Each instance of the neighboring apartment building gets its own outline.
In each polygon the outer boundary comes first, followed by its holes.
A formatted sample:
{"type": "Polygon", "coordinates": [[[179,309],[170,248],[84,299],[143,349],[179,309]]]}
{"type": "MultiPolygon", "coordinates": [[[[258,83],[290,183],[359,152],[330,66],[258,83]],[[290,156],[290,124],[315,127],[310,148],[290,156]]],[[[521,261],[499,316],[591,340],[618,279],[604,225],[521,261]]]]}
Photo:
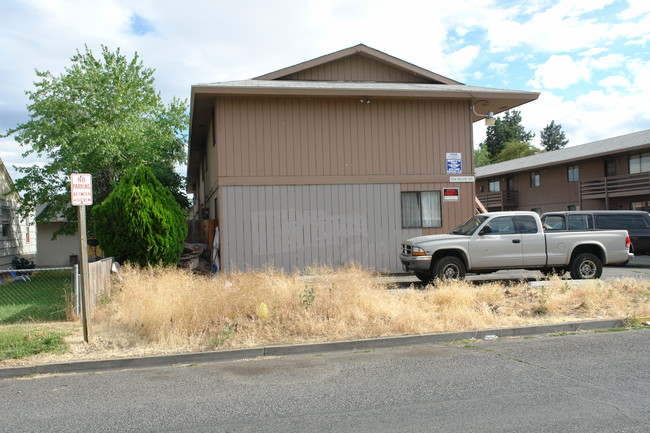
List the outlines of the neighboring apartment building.
{"type": "Polygon", "coordinates": [[[638,132],[594,142],[476,168],[476,197],[489,210],[532,210],[540,212],[567,210],[650,210],[650,130],[638,132]]]}
{"type": "Polygon", "coordinates": [[[399,249],[402,239],[424,234],[447,232],[475,213],[472,124],[491,112],[498,113],[537,99],[538,93],[467,86],[361,44],[249,80],[192,86],[188,174],[188,191],[194,194],[196,216],[217,221],[220,233],[221,267],[225,270],[259,268],[268,264],[291,271],[318,264],[336,267],[352,262],[380,271],[400,271],[399,249]]]}
{"type": "Polygon", "coordinates": [[[33,222],[33,218],[22,219],[18,213],[20,197],[14,189],[13,182],[3,162],[0,159],[0,221],[1,225],[0,238],[0,269],[7,269],[12,267],[12,260],[16,257],[20,257],[32,261],[35,259],[37,242],[36,237],[36,228],[33,222]]]}

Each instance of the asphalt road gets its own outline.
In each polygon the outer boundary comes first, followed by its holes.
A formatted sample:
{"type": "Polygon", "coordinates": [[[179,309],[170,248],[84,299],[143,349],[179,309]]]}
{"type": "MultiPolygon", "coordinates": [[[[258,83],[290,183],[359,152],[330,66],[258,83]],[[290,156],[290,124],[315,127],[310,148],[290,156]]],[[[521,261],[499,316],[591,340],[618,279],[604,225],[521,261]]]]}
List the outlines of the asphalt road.
{"type": "Polygon", "coordinates": [[[135,370],[0,380],[0,432],[54,431],[85,432],[121,431],[265,432],[274,431],[316,432],[331,431],[378,432],[587,432],[650,432],[650,371],[648,361],[649,329],[631,331],[479,341],[467,341],[444,345],[427,345],[366,351],[315,354],[135,370]]]}

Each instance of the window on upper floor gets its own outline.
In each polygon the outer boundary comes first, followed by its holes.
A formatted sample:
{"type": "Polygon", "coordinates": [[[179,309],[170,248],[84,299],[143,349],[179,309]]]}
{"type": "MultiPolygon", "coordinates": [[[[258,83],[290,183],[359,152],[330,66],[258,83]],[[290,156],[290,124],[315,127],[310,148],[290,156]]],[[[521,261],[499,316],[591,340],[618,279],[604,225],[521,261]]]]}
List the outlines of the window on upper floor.
{"type": "Polygon", "coordinates": [[[568,182],[576,182],[580,180],[579,177],[579,166],[577,165],[572,165],[567,167],[567,178],[568,182]]]}
{"type": "Polygon", "coordinates": [[[534,171],[530,173],[530,186],[533,187],[539,187],[541,184],[540,176],[540,172],[538,171],[534,171]]]}
{"type": "Polygon", "coordinates": [[[650,172],[650,152],[644,152],[639,154],[629,155],[629,173],[632,174],[646,172],[650,172]]]}
{"type": "Polygon", "coordinates": [[[490,179],[488,182],[488,191],[491,192],[499,192],[500,190],[500,182],[498,178],[494,179],[490,179]]]}

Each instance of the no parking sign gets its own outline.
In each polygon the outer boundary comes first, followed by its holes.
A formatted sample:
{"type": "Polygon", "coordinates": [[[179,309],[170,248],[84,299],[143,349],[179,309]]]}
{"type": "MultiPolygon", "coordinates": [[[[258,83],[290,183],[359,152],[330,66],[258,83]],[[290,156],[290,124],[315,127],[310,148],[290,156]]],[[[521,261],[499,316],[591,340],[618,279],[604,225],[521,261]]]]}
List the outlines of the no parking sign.
{"type": "Polygon", "coordinates": [[[92,205],[93,201],[92,190],[92,174],[71,174],[71,203],[75,206],[83,206],[92,205]]]}

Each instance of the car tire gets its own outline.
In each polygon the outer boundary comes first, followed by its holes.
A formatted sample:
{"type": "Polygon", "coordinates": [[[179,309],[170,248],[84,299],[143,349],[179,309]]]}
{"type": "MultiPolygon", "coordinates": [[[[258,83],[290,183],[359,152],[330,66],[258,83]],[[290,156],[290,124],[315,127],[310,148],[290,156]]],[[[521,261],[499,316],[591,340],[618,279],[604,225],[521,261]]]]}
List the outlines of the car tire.
{"type": "Polygon", "coordinates": [[[428,274],[417,272],[416,271],[415,275],[420,281],[426,285],[427,284],[432,280],[432,277],[428,274]]]}
{"type": "Polygon", "coordinates": [[[433,276],[442,280],[460,280],[464,279],[466,272],[466,268],[463,261],[453,256],[445,256],[436,261],[433,268],[433,276]]]}
{"type": "Polygon", "coordinates": [[[601,260],[593,254],[589,253],[579,253],[572,261],[570,265],[570,274],[573,279],[596,279],[601,277],[603,269],[603,266],[601,260]]]}

